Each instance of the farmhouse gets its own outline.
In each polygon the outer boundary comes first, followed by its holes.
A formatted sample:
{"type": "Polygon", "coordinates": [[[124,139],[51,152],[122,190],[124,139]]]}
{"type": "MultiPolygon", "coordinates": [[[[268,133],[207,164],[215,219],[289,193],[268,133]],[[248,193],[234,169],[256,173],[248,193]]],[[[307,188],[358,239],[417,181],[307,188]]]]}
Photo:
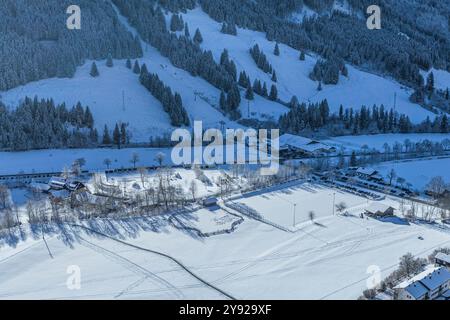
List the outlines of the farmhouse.
{"type": "Polygon", "coordinates": [[[437,268],[430,268],[414,277],[403,282],[396,286],[394,289],[399,300],[445,300],[449,297],[450,285],[450,271],[443,267],[437,268]]]}
{"type": "Polygon", "coordinates": [[[390,216],[394,215],[394,210],[396,210],[392,207],[379,202],[373,202],[370,206],[365,209],[366,214],[372,216],[390,216]]]}
{"type": "Polygon", "coordinates": [[[450,270],[450,255],[442,252],[439,252],[435,257],[435,265],[445,267],[450,270]]]}
{"type": "Polygon", "coordinates": [[[289,134],[285,134],[279,137],[280,145],[280,153],[281,157],[306,156],[319,155],[334,152],[337,150],[335,148],[327,145],[318,141],[295,135],[289,134]]]}

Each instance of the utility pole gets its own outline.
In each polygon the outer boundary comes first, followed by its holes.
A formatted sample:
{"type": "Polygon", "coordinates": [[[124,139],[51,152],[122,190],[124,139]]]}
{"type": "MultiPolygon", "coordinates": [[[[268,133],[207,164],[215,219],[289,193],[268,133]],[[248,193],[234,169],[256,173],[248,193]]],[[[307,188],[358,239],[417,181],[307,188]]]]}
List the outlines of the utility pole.
{"type": "Polygon", "coordinates": [[[335,214],[335,191],[333,194],[333,217],[335,214]]]}

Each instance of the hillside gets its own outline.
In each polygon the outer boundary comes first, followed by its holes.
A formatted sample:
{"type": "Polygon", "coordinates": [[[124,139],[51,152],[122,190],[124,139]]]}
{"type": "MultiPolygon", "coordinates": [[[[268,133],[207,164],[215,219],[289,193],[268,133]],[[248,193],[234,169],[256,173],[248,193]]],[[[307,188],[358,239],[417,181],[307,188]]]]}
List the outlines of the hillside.
{"type": "MultiPolygon", "coordinates": [[[[230,59],[235,63],[238,73],[245,70],[251,81],[258,79],[270,85],[276,84],[279,100],[288,102],[295,94],[300,102],[313,103],[327,99],[331,112],[338,112],[340,105],[357,110],[362,106],[383,105],[388,109],[393,107],[396,98],[396,112],[410,116],[410,120],[416,123],[423,121],[427,117],[433,118],[434,114],[417,105],[410,102],[409,97],[412,91],[393,80],[366,72],[347,64],[348,77],[340,75],[338,85],[323,85],[323,90],[317,91],[317,82],[310,79],[309,75],[320,57],[313,54],[307,54],[304,61],[299,60],[300,52],[284,44],[279,44],[280,56],[273,55],[276,42],[267,40],[266,34],[238,27],[236,36],[221,33],[221,23],[215,21],[198,7],[181,15],[191,31],[199,29],[203,37],[202,49],[211,51],[218,64],[224,48],[228,50],[230,59]],[[271,81],[271,76],[259,69],[249,53],[249,48],[256,44],[264,51],[277,75],[277,83],[271,81]]],[[[1,93],[1,99],[8,107],[13,107],[26,97],[52,98],[59,103],[65,102],[69,107],[79,102],[90,107],[94,117],[97,130],[101,132],[105,124],[112,128],[116,122],[128,123],[133,142],[147,142],[150,136],[159,136],[170,133],[172,128],[169,117],[163,110],[160,102],[141,86],[136,75],[125,67],[125,60],[114,60],[114,68],[106,68],[104,60],[97,63],[101,75],[97,79],[89,76],[90,60],[77,68],[73,78],[54,78],[30,83],[1,93]]],[[[220,127],[223,120],[229,128],[240,126],[223,113],[219,105],[220,90],[203,79],[175,66],[156,49],[142,39],[140,45],[143,49],[143,58],[137,60],[141,65],[145,63],[151,73],[156,73],[164,83],[180,94],[185,108],[191,121],[202,120],[205,127],[220,127]]],[[[242,117],[276,122],[280,116],[290,110],[283,105],[255,94],[255,100],[249,102],[245,98],[245,91],[241,88],[241,102],[239,108],[242,117]]],[[[126,17],[122,16],[117,8],[113,8],[121,27],[134,37],[140,34],[130,25],[126,17]]],[[[448,79],[448,72],[435,70],[437,85],[443,89],[448,79]]],[[[166,25],[170,25],[171,13],[166,11],[166,25]]]]}

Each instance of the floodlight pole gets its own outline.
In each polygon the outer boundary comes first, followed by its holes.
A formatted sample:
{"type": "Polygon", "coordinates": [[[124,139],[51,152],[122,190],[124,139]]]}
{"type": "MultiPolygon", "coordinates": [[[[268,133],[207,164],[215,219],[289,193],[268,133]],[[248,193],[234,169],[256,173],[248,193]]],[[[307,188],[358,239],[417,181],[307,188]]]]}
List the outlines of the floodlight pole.
{"type": "Polygon", "coordinates": [[[295,229],[296,219],[296,205],[298,204],[294,203],[293,205],[294,207],[293,222],[293,226],[295,229]]]}

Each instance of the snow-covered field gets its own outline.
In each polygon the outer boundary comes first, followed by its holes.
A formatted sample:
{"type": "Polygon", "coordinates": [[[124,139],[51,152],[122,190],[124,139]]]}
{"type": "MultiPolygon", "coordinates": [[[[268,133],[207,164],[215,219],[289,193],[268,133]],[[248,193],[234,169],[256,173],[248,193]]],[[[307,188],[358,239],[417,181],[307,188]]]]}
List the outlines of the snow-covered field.
{"type": "Polygon", "coordinates": [[[192,213],[184,215],[179,215],[178,220],[186,227],[194,228],[204,233],[212,233],[218,231],[226,230],[230,230],[233,223],[239,220],[239,218],[230,214],[223,210],[218,207],[214,208],[206,209],[200,209],[192,213]]]}
{"type": "Polygon", "coordinates": [[[130,161],[134,152],[138,154],[140,161],[135,165],[140,166],[154,166],[159,164],[155,158],[158,153],[162,153],[165,155],[163,164],[171,164],[171,149],[165,148],[152,148],[104,149],[58,149],[40,150],[21,152],[0,152],[0,175],[24,173],[61,172],[65,167],[70,168],[74,161],[80,158],[86,159],[86,164],[82,169],[93,171],[103,171],[108,168],[104,163],[105,158],[112,161],[109,169],[129,168],[134,166],[130,161]]]}
{"type": "Polygon", "coordinates": [[[333,197],[336,205],[341,202],[345,202],[348,208],[359,207],[364,204],[368,204],[368,200],[364,198],[323,186],[304,183],[266,193],[251,195],[235,201],[243,207],[256,212],[265,219],[285,227],[290,228],[294,226],[294,210],[295,212],[295,225],[305,222],[310,220],[309,212],[313,211],[315,218],[319,219],[333,215],[333,197]]]}
{"type": "Polygon", "coordinates": [[[385,176],[393,169],[395,170],[397,176],[405,179],[407,183],[411,183],[414,188],[420,191],[423,191],[428,183],[433,177],[440,176],[448,183],[450,183],[450,158],[444,158],[446,159],[418,160],[392,162],[384,163],[374,167],[378,171],[385,176]]]}
{"type": "MultiPolygon", "coordinates": [[[[205,238],[192,237],[187,233],[172,227],[163,218],[139,218],[122,221],[106,220],[92,221],[90,226],[111,236],[144,248],[156,250],[172,255],[200,277],[239,299],[356,299],[366,287],[366,281],[371,275],[368,268],[375,265],[381,269],[381,277],[385,277],[396,268],[400,256],[408,252],[424,257],[436,248],[450,245],[450,237],[448,232],[433,230],[425,226],[405,223],[399,219],[386,222],[349,217],[330,216],[321,220],[321,225],[308,224],[295,233],[285,232],[254,220],[245,220],[234,233],[205,238]]],[[[1,239],[0,250],[0,298],[77,299],[196,299],[200,298],[223,299],[222,295],[201,283],[172,262],[149,252],[134,248],[68,227],[61,233],[46,236],[48,250],[39,233],[34,241],[30,236],[26,242],[5,244],[1,239]],[[71,290],[65,285],[72,274],[67,271],[80,270],[81,289],[71,290]]]]}
{"type": "Polygon", "coordinates": [[[417,143],[426,140],[433,142],[442,142],[447,139],[450,140],[450,134],[442,134],[438,133],[434,134],[426,133],[428,134],[409,133],[411,134],[385,134],[371,135],[349,136],[341,136],[328,139],[321,141],[327,144],[336,147],[338,151],[343,146],[347,151],[352,150],[360,150],[362,146],[367,145],[370,149],[374,148],[383,152],[383,146],[386,142],[391,148],[396,142],[403,143],[408,139],[412,143],[417,143]]]}

